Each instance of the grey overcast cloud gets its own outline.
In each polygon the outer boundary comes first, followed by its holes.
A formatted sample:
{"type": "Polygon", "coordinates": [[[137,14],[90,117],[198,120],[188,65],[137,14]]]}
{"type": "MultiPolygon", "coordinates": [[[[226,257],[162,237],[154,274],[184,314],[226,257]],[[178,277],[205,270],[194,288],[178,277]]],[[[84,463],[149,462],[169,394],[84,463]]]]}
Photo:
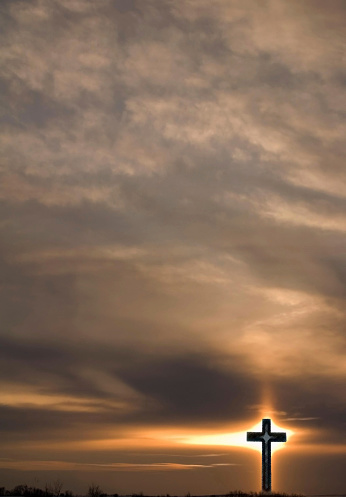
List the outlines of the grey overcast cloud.
{"type": "Polygon", "coordinates": [[[0,484],[9,488],[22,483],[40,486],[59,478],[66,488],[83,495],[92,481],[108,493],[193,494],[222,494],[234,489],[257,491],[260,487],[261,455],[246,443],[243,434],[268,416],[291,436],[285,446],[273,455],[273,486],[276,491],[320,494],[345,492],[346,418],[346,209],[346,97],[346,1],[340,0],[4,0],[0,2],[1,37],[0,298],[1,317],[0,340],[0,484]]]}

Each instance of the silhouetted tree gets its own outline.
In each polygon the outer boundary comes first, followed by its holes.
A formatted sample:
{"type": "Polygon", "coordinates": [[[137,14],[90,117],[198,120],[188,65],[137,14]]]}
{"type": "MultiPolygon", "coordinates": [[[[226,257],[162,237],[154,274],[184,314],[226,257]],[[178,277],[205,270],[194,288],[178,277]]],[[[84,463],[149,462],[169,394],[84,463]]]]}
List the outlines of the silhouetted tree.
{"type": "Polygon", "coordinates": [[[101,497],[103,493],[103,492],[99,486],[92,483],[89,487],[88,492],[88,496],[91,497],[101,497]]]}
{"type": "Polygon", "coordinates": [[[53,483],[51,488],[52,490],[52,492],[55,497],[59,497],[60,496],[63,485],[63,483],[60,479],[56,479],[53,483]]]}

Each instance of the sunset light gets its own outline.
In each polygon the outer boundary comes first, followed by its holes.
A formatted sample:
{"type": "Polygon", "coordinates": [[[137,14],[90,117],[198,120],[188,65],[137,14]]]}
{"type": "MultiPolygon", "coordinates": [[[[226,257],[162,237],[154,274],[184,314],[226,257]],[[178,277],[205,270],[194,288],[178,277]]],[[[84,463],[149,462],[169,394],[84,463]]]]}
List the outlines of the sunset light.
{"type": "MultiPolygon", "coordinates": [[[[247,442],[246,437],[247,431],[260,431],[262,428],[262,421],[261,421],[245,431],[230,433],[219,433],[204,435],[194,435],[181,439],[182,443],[197,445],[216,445],[249,448],[261,452],[262,450],[260,444],[253,442],[247,442]]],[[[285,431],[287,434],[287,439],[295,433],[291,430],[284,429],[279,427],[272,421],[272,431],[285,431]]],[[[285,442],[272,444],[272,454],[285,446],[285,442]]]]}

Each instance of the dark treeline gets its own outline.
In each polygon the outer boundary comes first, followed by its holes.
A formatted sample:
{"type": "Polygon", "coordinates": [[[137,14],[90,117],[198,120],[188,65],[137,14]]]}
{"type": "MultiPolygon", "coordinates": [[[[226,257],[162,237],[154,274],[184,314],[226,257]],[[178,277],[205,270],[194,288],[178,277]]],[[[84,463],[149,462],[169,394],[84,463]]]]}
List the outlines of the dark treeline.
{"type": "Polygon", "coordinates": [[[25,484],[21,484],[16,486],[12,489],[7,489],[4,487],[0,487],[0,497],[7,496],[30,497],[36,496],[37,497],[73,497],[73,493],[71,491],[67,490],[63,492],[62,489],[62,485],[60,482],[56,482],[52,485],[50,484],[46,484],[44,489],[39,488],[35,486],[29,486],[25,484]]]}
{"type": "MultiPolygon", "coordinates": [[[[13,489],[7,489],[4,487],[0,487],[0,496],[13,496],[28,497],[32,496],[43,497],[56,497],[56,494],[46,489],[45,490],[35,487],[33,487],[23,484],[15,486],[13,489]]],[[[66,490],[68,491],[62,492],[58,495],[61,497],[72,497],[73,495],[72,491],[66,490]]]]}
{"type": "MultiPolygon", "coordinates": [[[[245,492],[238,490],[228,492],[227,494],[212,494],[200,496],[196,496],[188,493],[183,497],[307,497],[303,494],[292,494],[272,492],[245,492]]],[[[155,496],[151,496],[141,493],[137,494],[122,496],[118,496],[118,494],[112,494],[116,497],[153,497],[155,496]]],[[[174,495],[166,494],[161,494],[155,497],[179,497],[174,495]]]]}
{"type": "MultiPolygon", "coordinates": [[[[62,484],[59,479],[52,484],[46,484],[44,489],[39,488],[34,486],[32,487],[25,484],[17,485],[13,489],[9,490],[4,487],[0,487],[0,497],[10,496],[23,497],[75,497],[72,491],[68,490],[62,491],[62,484]]],[[[207,497],[263,497],[268,495],[267,493],[257,492],[252,492],[248,493],[240,491],[233,491],[222,495],[211,495],[207,497]]],[[[117,493],[111,494],[107,494],[102,491],[98,485],[93,484],[89,486],[87,494],[88,497],[121,497],[117,493]]],[[[305,497],[301,494],[291,494],[270,492],[270,497],[305,497]]],[[[145,495],[142,492],[138,494],[134,493],[123,497],[153,497],[145,495]]],[[[156,496],[159,497],[178,497],[176,496],[170,496],[170,494],[156,496]]],[[[189,493],[184,497],[197,497],[189,493]]]]}
{"type": "MultiPolygon", "coordinates": [[[[72,491],[68,490],[63,490],[63,483],[58,479],[51,483],[46,483],[44,489],[34,486],[29,486],[25,484],[21,484],[16,486],[12,489],[7,489],[3,486],[0,486],[0,497],[12,496],[21,497],[75,497],[72,491]]],[[[90,484],[86,495],[89,497],[118,497],[118,493],[107,495],[109,494],[104,493],[98,485],[90,484]]]]}

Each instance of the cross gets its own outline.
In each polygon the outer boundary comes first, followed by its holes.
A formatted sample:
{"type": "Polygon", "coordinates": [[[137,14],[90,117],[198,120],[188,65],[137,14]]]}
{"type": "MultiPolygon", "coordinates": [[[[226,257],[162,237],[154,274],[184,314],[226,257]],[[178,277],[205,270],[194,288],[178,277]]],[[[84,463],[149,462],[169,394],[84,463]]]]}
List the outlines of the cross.
{"type": "Polygon", "coordinates": [[[262,419],[262,432],[247,432],[247,441],[262,442],[262,491],[271,491],[271,442],[286,442],[286,433],[271,433],[271,419],[262,419]]]}

